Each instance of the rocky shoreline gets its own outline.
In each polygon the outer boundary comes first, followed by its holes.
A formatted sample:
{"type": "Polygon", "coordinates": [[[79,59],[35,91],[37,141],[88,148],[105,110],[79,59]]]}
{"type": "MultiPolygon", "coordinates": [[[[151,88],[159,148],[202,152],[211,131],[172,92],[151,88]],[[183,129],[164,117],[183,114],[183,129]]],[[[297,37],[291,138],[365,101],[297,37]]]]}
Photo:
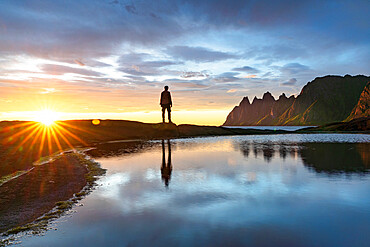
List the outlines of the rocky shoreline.
{"type": "Polygon", "coordinates": [[[48,225],[49,221],[61,216],[93,189],[95,182],[100,176],[105,174],[105,170],[101,168],[99,164],[89,159],[82,153],[72,151],[61,154],[52,161],[48,163],[40,165],[36,165],[32,170],[23,175],[9,181],[0,186],[0,233],[4,239],[0,242],[0,246],[8,241],[7,237],[22,232],[29,232],[33,234],[38,234],[46,230],[48,225]]]}

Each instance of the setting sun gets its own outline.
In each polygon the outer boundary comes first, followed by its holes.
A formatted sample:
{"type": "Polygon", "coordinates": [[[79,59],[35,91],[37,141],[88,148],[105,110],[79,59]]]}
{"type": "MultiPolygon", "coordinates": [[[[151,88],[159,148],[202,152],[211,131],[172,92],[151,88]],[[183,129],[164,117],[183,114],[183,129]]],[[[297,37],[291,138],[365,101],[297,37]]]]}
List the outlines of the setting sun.
{"type": "Polygon", "coordinates": [[[59,120],[59,118],[60,114],[51,110],[42,110],[44,111],[40,111],[36,112],[35,121],[39,122],[47,126],[51,126],[55,121],[59,120]]]}

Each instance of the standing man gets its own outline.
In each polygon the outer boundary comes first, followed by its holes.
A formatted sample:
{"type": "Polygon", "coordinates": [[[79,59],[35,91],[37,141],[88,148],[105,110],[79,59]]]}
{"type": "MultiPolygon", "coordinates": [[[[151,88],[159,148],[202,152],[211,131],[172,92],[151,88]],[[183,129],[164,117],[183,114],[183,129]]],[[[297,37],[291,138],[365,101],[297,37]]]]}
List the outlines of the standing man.
{"type": "Polygon", "coordinates": [[[171,113],[172,101],[170,92],[168,91],[169,87],[165,85],[164,90],[161,94],[160,104],[162,108],[162,115],[163,123],[165,123],[165,111],[167,108],[168,116],[169,123],[173,123],[171,121],[171,113]]]}

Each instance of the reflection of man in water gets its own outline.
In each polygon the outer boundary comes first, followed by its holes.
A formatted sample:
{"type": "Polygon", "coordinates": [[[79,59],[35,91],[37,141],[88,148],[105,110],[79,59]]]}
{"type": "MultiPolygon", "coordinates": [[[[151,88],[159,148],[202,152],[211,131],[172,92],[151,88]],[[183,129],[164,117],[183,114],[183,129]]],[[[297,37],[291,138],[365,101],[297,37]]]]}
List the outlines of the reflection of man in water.
{"type": "Polygon", "coordinates": [[[166,165],[165,154],[165,144],[163,139],[162,142],[162,164],[161,169],[162,179],[164,182],[166,187],[168,187],[170,179],[171,179],[172,166],[171,159],[171,146],[169,138],[167,141],[168,149],[168,161],[166,165]]]}
{"type": "Polygon", "coordinates": [[[161,94],[160,104],[162,108],[162,114],[163,124],[165,121],[165,112],[167,108],[168,116],[168,120],[170,124],[171,122],[171,113],[172,101],[170,91],[169,93],[168,88],[170,87],[166,86],[163,88],[165,89],[161,94]]]}

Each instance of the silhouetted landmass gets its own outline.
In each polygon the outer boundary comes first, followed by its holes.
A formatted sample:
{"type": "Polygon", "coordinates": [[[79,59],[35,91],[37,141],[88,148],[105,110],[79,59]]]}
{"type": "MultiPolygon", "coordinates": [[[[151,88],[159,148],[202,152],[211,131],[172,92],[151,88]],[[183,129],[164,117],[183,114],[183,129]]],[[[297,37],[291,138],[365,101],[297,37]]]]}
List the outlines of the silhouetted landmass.
{"type": "Polygon", "coordinates": [[[370,133],[370,117],[364,117],[360,118],[357,118],[352,120],[348,122],[342,122],[332,123],[316,127],[311,127],[302,129],[295,131],[298,133],[303,133],[324,132],[356,132],[360,131],[363,133],[370,133]]]}
{"type": "Polygon", "coordinates": [[[248,97],[244,97],[240,104],[231,111],[223,125],[227,126],[274,125],[321,125],[336,122],[353,119],[357,117],[364,117],[369,116],[369,85],[370,77],[361,75],[355,76],[347,75],[343,77],[339,76],[331,76],[319,77],[305,85],[299,95],[295,99],[293,95],[288,98],[283,94],[276,101],[269,92],[264,94],[262,99],[254,98],[250,104],[248,97]]]}

